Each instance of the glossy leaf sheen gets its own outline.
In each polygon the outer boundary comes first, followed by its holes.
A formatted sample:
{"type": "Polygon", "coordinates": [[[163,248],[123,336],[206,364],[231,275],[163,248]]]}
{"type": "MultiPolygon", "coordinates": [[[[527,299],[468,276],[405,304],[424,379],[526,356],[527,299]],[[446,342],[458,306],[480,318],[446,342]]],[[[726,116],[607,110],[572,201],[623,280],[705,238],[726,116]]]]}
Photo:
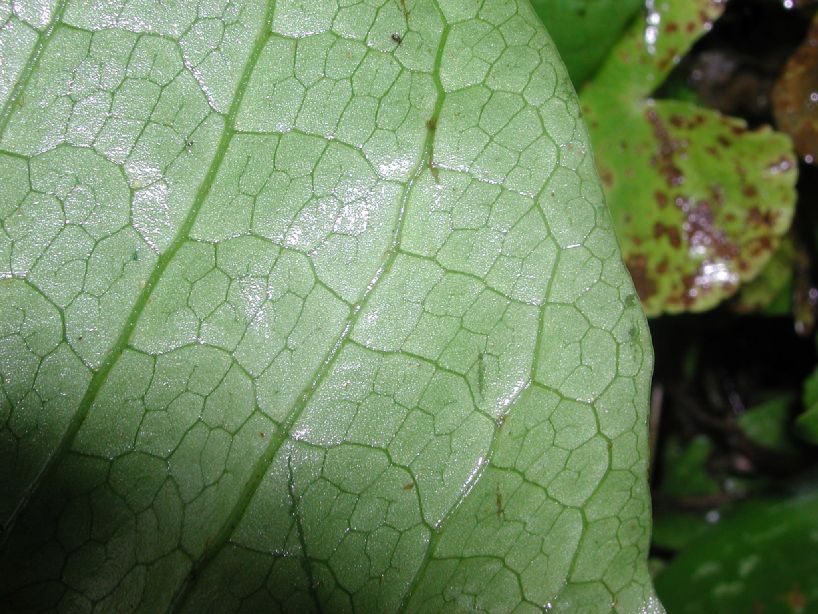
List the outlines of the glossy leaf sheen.
{"type": "Polygon", "coordinates": [[[86,1],[16,3],[5,13],[0,131],[0,345],[3,550],[0,561],[1,597],[16,611],[437,611],[658,612],[644,562],[649,530],[645,422],[652,356],[644,317],[620,258],[568,76],[527,1],[434,1],[166,3],[86,1]]]}

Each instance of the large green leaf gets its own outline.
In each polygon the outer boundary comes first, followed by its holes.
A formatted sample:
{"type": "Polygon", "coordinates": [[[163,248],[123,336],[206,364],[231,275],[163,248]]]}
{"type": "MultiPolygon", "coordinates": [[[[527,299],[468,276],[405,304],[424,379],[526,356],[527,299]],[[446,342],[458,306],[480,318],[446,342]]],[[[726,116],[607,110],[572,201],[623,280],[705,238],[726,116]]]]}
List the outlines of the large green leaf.
{"type": "Polygon", "coordinates": [[[658,612],[644,561],[651,519],[646,483],[646,410],[652,356],[645,321],[616,245],[570,81],[527,0],[449,0],[180,2],[71,0],[5,6],[0,137],[0,334],[2,390],[0,595],[13,611],[439,611],[444,610],[610,612],[658,612]]]}

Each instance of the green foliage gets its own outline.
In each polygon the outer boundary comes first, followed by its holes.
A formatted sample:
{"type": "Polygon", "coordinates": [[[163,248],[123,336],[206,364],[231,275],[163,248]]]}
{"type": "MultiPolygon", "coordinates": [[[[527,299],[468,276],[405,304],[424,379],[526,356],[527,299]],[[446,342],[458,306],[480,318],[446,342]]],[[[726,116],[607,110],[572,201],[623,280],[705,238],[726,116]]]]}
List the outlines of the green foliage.
{"type": "Polygon", "coordinates": [[[666,468],[663,476],[662,487],[662,492],[672,497],[702,497],[715,494],[719,491],[719,486],[710,476],[706,467],[707,462],[712,452],[713,444],[708,438],[699,436],[684,447],[677,440],[671,440],[665,447],[665,454],[664,463],[666,468]]]}
{"type": "Polygon", "coordinates": [[[742,285],[732,306],[739,312],[744,312],[748,313],[761,312],[767,315],[787,315],[793,312],[794,270],[798,256],[797,249],[791,236],[786,235],[765,266],[754,279],[742,285]]]}
{"type": "Polygon", "coordinates": [[[1,598],[12,611],[478,611],[659,612],[645,564],[650,515],[646,481],[646,412],[652,356],[646,323],[618,250],[571,85],[551,42],[526,1],[403,0],[357,3],[246,0],[227,4],[74,2],[38,9],[23,2],[4,15],[0,128],[0,396],[1,598]]]}
{"type": "Polygon", "coordinates": [[[787,431],[789,411],[793,398],[788,394],[779,394],[754,407],[750,408],[737,419],[738,426],[751,442],[767,450],[786,454],[793,451],[793,444],[787,431]]]}
{"type": "Polygon", "coordinates": [[[532,5],[546,26],[564,61],[574,84],[579,88],[584,82],[590,78],[622,35],[627,25],[644,5],[644,0],[531,0],[532,5]]]}
{"type": "Polygon", "coordinates": [[[807,379],[804,384],[802,400],[804,411],[797,419],[795,425],[797,433],[805,440],[813,444],[818,445],[818,368],[807,379]]]}
{"type": "Polygon", "coordinates": [[[808,604],[814,604],[818,598],[818,584],[815,571],[818,567],[818,548],[813,547],[818,540],[815,521],[818,510],[818,495],[807,494],[783,500],[755,501],[744,505],[704,533],[661,571],[656,580],[658,593],[669,611],[677,614],[712,612],[763,612],[767,614],[793,614],[810,611],[804,608],[808,604]]]}
{"type": "Polygon", "coordinates": [[[757,277],[790,225],[795,203],[796,163],[789,137],[766,128],[750,132],[743,120],[730,118],[687,102],[650,98],[692,44],[722,11],[724,5],[707,0],[677,0],[659,3],[646,23],[635,23],[611,53],[602,68],[580,94],[609,204],[625,257],[648,315],[707,310],[737,291],[741,283],[757,277]]]}

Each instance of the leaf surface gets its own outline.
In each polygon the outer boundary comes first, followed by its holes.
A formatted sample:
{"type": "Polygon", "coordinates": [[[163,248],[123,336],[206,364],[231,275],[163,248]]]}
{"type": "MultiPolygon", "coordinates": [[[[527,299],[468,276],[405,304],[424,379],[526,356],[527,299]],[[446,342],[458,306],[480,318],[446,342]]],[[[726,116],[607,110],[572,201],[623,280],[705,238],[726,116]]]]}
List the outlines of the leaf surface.
{"type": "Polygon", "coordinates": [[[791,136],[796,150],[805,163],[812,164],[818,163],[818,113],[815,108],[816,72],[818,65],[818,19],[814,18],[804,41],[789,59],[772,91],[772,103],[775,120],[780,129],[791,136]]]}
{"type": "Polygon", "coordinates": [[[574,84],[578,88],[590,78],[622,35],[629,22],[645,4],[644,0],[531,0],[531,4],[547,28],[563,59],[574,84]]]}
{"type": "Polygon", "coordinates": [[[0,151],[0,287],[2,544],[0,594],[14,611],[530,611],[659,612],[645,567],[650,511],[645,477],[647,396],[652,360],[646,322],[619,254],[570,82],[550,40],[526,1],[448,1],[167,3],[82,0],[6,8],[0,151]]]}
{"type": "Polygon", "coordinates": [[[790,138],[767,127],[750,131],[745,122],[678,100],[654,100],[651,96],[698,37],[708,30],[724,8],[723,0],[675,0],[660,3],[642,20],[634,23],[580,95],[610,207],[627,262],[648,315],[708,310],[735,293],[742,283],[757,277],[791,224],[795,201],[796,162],[790,138]]]}
{"type": "Polygon", "coordinates": [[[657,577],[657,589],[670,610],[681,614],[705,612],[747,612],[760,611],[773,614],[787,614],[812,611],[818,601],[818,577],[816,573],[816,548],[811,547],[818,539],[814,521],[818,510],[818,496],[812,492],[782,500],[757,500],[743,504],[685,548],[657,577]]]}

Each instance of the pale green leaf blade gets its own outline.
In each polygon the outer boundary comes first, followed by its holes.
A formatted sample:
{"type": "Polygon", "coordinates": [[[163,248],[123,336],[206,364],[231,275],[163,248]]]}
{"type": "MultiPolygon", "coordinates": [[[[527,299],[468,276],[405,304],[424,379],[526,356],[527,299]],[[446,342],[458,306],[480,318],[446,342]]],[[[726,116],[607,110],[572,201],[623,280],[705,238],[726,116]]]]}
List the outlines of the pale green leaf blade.
{"type": "Polygon", "coordinates": [[[60,4],[25,58],[0,129],[1,313],[3,536],[0,593],[16,611],[407,611],[476,610],[658,611],[645,566],[650,519],[646,480],[646,404],[652,357],[646,324],[616,245],[573,91],[552,44],[527,2],[384,0],[375,5],[285,0],[214,5],[90,2],[60,4]]]}

